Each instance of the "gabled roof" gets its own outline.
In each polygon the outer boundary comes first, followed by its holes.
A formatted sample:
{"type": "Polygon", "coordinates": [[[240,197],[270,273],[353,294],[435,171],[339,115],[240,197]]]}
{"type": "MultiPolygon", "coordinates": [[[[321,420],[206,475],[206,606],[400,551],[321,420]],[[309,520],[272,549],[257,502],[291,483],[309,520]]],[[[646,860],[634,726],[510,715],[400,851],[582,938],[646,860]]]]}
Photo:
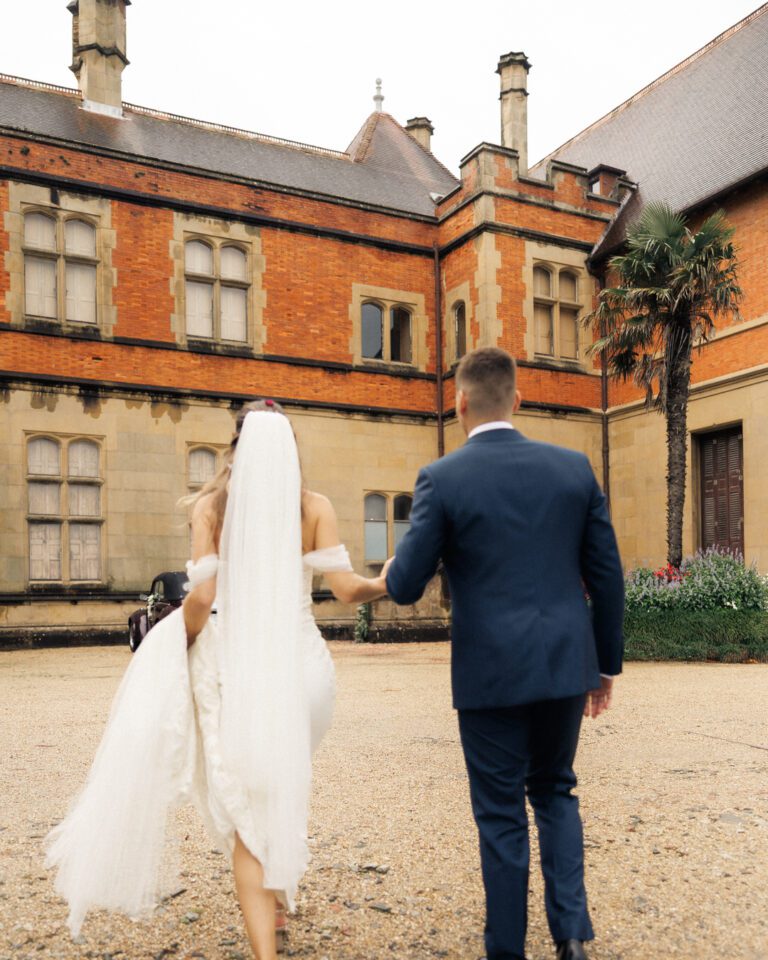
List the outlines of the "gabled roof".
{"type": "Polygon", "coordinates": [[[166,164],[344,200],[411,214],[434,217],[435,205],[429,193],[445,193],[457,186],[455,178],[390,116],[379,114],[368,120],[361,133],[371,126],[370,150],[363,156],[302,144],[123,104],[123,118],[115,118],[83,110],[80,91],[0,75],[0,131],[28,134],[64,145],[80,145],[129,159],[158,161],[166,164]]]}
{"type": "Polygon", "coordinates": [[[768,2],[549,155],[531,169],[531,176],[544,178],[548,161],[556,159],[591,169],[603,163],[626,171],[629,179],[639,184],[636,195],[625,205],[621,217],[599,244],[601,254],[622,242],[625,227],[648,202],[663,201],[682,211],[694,208],[768,169],[768,2]]]}

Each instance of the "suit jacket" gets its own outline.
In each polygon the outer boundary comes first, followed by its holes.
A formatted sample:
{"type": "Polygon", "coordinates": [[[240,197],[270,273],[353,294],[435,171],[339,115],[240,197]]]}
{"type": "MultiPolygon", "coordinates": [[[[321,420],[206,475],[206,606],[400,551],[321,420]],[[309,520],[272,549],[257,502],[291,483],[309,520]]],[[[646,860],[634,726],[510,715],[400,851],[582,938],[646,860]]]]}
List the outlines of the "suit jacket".
{"type": "Polygon", "coordinates": [[[442,559],[446,568],[452,601],[452,683],[456,709],[488,709],[577,695],[600,686],[600,673],[616,675],[622,668],[624,587],[623,572],[604,497],[587,458],[578,452],[529,440],[516,430],[494,429],[475,435],[461,448],[419,471],[408,532],[400,543],[387,576],[388,593],[399,605],[417,602],[442,559]],[[591,610],[584,595],[589,591],[591,610]]]}

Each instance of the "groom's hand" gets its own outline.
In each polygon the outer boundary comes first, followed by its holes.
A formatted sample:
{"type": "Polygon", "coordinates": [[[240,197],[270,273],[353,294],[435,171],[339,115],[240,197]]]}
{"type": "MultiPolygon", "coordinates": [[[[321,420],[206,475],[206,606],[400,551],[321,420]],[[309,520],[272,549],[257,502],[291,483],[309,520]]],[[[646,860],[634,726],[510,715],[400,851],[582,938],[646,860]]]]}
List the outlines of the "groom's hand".
{"type": "Polygon", "coordinates": [[[607,677],[601,677],[601,688],[594,690],[588,691],[584,711],[584,716],[594,719],[606,710],[610,708],[612,700],[613,678],[607,677]]]}

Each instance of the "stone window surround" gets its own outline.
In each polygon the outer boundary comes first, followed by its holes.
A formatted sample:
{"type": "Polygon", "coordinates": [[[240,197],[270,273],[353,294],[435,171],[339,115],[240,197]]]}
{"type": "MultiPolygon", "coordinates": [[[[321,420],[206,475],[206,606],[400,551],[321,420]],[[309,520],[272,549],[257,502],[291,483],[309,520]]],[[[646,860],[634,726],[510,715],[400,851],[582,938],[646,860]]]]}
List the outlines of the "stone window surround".
{"type": "Polygon", "coordinates": [[[590,292],[594,286],[594,279],[586,268],[587,256],[586,252],[534,241],[526,241],[525,246],[526,255],[523,267],[523,279],[525,294],[523,304],[523,317],[526,323],[524,342],[526,356],[528,360],[539,365],[565,369],[577,369],[590,375],[600,376],[600,371],[589,364],[585,349],[588,332],[580,323],[581,313],[579,317],[579,334],[578,359],[543,356],[535,351],[534,267],[541,266],[556,274],[563,270],[573,273],[577,277],[580,303],[582,312],[592,309],[590,292]]]}
{"type": "Polygon", "coordinates": [[[218,444],[202,442],[187,442],[185,454],[185,466],[188,492],[193,495],[202,488],[203,484],[193,481],[190,476],[190,458],[192,453],[197,450],[203,450],[214,454],[215,460],[214,476],[221,467],[223,454],[229,446],[225,444],[218,444]]]}
{"type": "MultiPolygon", "coordinates": [[[[365,524],[369,522],[366,518],[366,501],[369,496],[379,496],[385,499],[386,519],[383,521],[373,521],[386,524],[387,552],[387,557],[393,556],[395,551],[395,526],[394,507],[396,498],[405,497],[409,498],[412,509],[413,499],[413,494],[405,491],[388,491],[376,489],[364,490],[363,499],[363,526],[365,532],[365,524]]],[[[364,532],[363,543],[364,562],[366,566],[379,569],[386,560],[369,560],[365,554],[365,534],[364,532]]]]}
{"type": "Polygon", "coordinates": [[[466,351],[469,352],[475,348],[472,332],[472,325],[474,318],[474,308],[470,295],[470,285],[468,280],[446,291],[443,296],[444,308],[444,348],[445,354],[444,361],[446,371],[458,365],[459,359],[456,355],[456,343],[455,308],[460,302],[464,302],[465,310],[466,338],[466,351]]]}
{"type": "Polygon", "coordinates": [[[106,527],[105,478],[105,465],[104,461],[105,439],[104,435],[89,435],[35,430],[24,432],[23,455],[24,480],[26,489],[25,518],[27,522],[27,532],[24,538],[24,560],[28,583],[41,584],[72,584],[93,583],[102,584],[107,582],[105,547],[107,540],[106,527]],[[29,482],[49,482],[58,483],[61,498],[64,488],[74,481],[100,487],[100,513],[98,517],[72,517],[69,512],[69,504],[64,505],[60,502],[58,516],[62,534],[60,543],[61,559],[61,576],[57,579],[33,580],[29,576],[31,561],[29,531],[30,523],[44,519],[43,515],[31,514],[29,510],[29,482]],[[70,576],[69,537],[69,526],[72,522],[93,524],[100,528],[100,575],[97,581],[72,580],[70,576]],[[69,475],[68,446],[78,441],[86,441],[97,446],[99,454],[99,472],[97,477],[73,477],[69,475]],[[47,439],[59,444],[59,475],[31,474],[29,468],[29,444],[36,439],[47,439]]]}
{"type": "Polygon", "coordinates": [[[174,212],[174,236],[170,243],[170,254],[173,266],[170,287],[174,303],[174,311],[171,317],[171,327],[177,343],[185,348],[191,343],[213,343],[225,349],[229,347],[236,349],[249,348],[258,354],[264,351],[267,335],[263,316],[267,295],[263,287],[263,277],[265,269],[265,259],[261,252],[261,233],[260,228],[234,221],[174,212]],[[223,246],[232,245],[246,253],[248,258],[247,330],[246,341],[234,341],[188,336],[187,329],[185,285],[187,276],[186,270],[185,245],[190,240],[199,240],[218,250],[223,246]]]}
{"type": "Polygon", "coordinates": [[[379,287],[363,284],[353,284],[349,313],[352,329],[350,348],[354,364],[374,368],[418,369],[426,372],[429,357],[427,343],[427,320],[424,295],[415,292],[379,287]],[[392,307],[402,307],[411,314],[411,363],[362,357],[362,307],[365,302],[373,302],[382,308],[384,315],[384,343],[386,347],[388,326],[386,320],[392,307]]]}
{"type": "MultiPolygon", "coordinates": [[[[117,282],[116,271],[112,266],[112,258],[116,243],[116,234],[111,225],[111,203],[108,199],[88,197],[66,191],[56,191],[51,188],[9,180],[9,208],[3,217],[9,245],[5,255],[5,267],[10,279],[9,289],[6,295],[6,305],[12,325],[22,328],[29,324],[45,324],[67,333],[93,330],[108,338],[112,336],[117,318],[117,310],[113,303],[113,292],[117,282]],[[27,318],[25,311],[24,218],[27,213],[40,213],[55,217],[59,230],[61,222],[70,219],[80,219],[96,227],[96,324],[67,320],[60,305],[57,318],[27,318]]],[[[66,292],[58,288],[58,300],[61,305],[66,292]]],[[[60,249],[56,255],[59,259],[63,254],[60,249]]]]}

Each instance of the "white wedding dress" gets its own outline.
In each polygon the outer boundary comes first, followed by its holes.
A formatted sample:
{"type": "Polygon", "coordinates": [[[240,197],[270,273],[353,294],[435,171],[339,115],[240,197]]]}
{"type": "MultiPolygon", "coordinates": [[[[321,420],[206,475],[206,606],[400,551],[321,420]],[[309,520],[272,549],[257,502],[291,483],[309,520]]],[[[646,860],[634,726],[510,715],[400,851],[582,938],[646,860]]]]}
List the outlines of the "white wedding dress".
{"type": "Polygon", "coordinates": [[[292,910],[299,881],[308,864],[307,825],[312,753],[330,725],[335,692],[334,664],[312,616],[312,572],[351,571],[347,550],[341,545],[301,555],[301,480],[295,441],[286,417],[254,411],[245,418],[233,466],[219,556],[210,555],[187,565],[192,587],[216,576],[218,620],[207,624],[188,651],[182,609],[156,624],[133,657],[120,685],[86,784],[65,818],[47,837],[47,864],[57,869],[55,888],[69,903],[69,928],[76,937],[89,908],[106,908],[136,917],[147,916],[160,900],[178,886],[177,846],[168,835],[174,809],[194,801],[217,848],[232,852],[235,832],[264,867],[265,883],[292,910]]]}

